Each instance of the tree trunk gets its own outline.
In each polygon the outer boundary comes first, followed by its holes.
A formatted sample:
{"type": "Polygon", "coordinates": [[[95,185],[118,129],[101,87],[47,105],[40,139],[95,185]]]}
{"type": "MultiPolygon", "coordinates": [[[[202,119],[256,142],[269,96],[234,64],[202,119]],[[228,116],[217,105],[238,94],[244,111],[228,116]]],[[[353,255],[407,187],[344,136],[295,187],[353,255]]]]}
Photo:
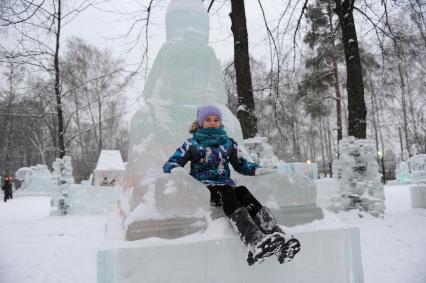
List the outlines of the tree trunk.
{"type": "Polygon", "coordinates": [[[376,115],[377,117],[377,110],[375,106],[375,93],[374,86],[370,77],[369,82],[372,96],[371,99],[371,103],[372,117],[375,140],[376,146],[376,153],[380,152],[379,151],[378,129],[377,120],[376,115]]]}
{"type": "Polygon", "coordinates": [[[348,108],[348,135],[356,138],[365,139],[366,137],[366,116],[367,112],[364,97],[364,89],[362,71],[356,32],[353,14],[353,2],[348,0],[335,0],[336,4],[336,12],[339,18],[342,32],[342,38],[344,47],[347,75],[348,108]]]}
{"type": "MultiPolygon", "coordinates": [[[[342,124],[341,95],[339,83],[339,78],[338,74],[337,61],[334,55],[331,56],[332,64],[332,69],[334,82],[334,86],[336,95],[336,114],[337,138],[338,143],[342,138],[342,124]]],[[[327,7],[328,16],[330,28],[332,33],[334,30],[332,16],[331,1],[329,1],[327,7]]],[[[335,37],[333,32],[333,37],[331,41],[332,48],[334,49],[336,48],[335,43],[335,37]]]]}
{"type": "Polygon", "coordinates": [[[54,58],[55,80],[54,90],[55,90],[57,114],[58,126],[58,131],[57,129],[58,137],[58,142],[59,152],[58,154],[59,158],[63,158],[65,154],[64,131],[63,107],[62,102],[60,86],[60,76],[59,57],[60,43],[61,21],[61,0],[58,1],[57,21],[56,42],[54,58]]]}
{"type": "MultiPolygon", "coordinates": [[[[103,117],[102,112],[103,111],[102,106],[102,100],[101,96],[97,95],[98,110],[99,124],[99,136],[98,149],[99,155],[103,147],[103,139],[102,126],[103,128],[102,121],[103,117]]],[[[96,127],[95,130],[96,132],[96,127]]],[[[102,95],[101,93],[100,95],[102,95]]]]}
{"type": "Polygon", "coordinates": [[[5,176],[9,176],[10,175],[11,163],[11,157],[10,159],[12,144],[12,123],[10,120],[7,122],[6,129],[6,139],[5,154],[4,173],[5,176]]]}
{"type": "Polygon", "coordinates": [[[398,66],[398,70],[400,78],[401,97],[402,109],[403,118],[404,134],[406,150],[410,153],[410,147],[408,135],[408,119],[407,110],[406,91],[406,87],[402,69],[401,62],[399,62],[398,66]]]}
{"type": "Polygon", "coordinates": [[[244,1],[242,0],[231,0],[232,12],[229,14],[232,22],[231,28],[234,40],[234,62],[236,74],[238,101],[237,119],[239,119],[242,129],[244,139],[251,138],[257,135],[257,120],[255,112],[254,100],[253,96],[252,83],[249,60],[248,40],[244,1]]]}
{"type": "Polygon", "coordinates": [[[419,131],[418,130],[417,126],[416,111],[414,106],[415,102],[413,100],[413,91],[411,81],[407,71],[407,69],[405,69],[404,74],[405,79],[406,77],[406,82],[408,98],[409,107],[409,111],[411,118],[412,132],[414,140],[413,142],[412,140],[412,144],[416,144],[422,148],[421,143],[422,143],[419,131]]]}
{"type": "Polygon", "coordinates": [[[401,155],[401,159],[403,159],[404,153],[403,140],[400,126],[398,129],[399,137],[400,145],[401,155]]]}
{"type": "Polygon", "coordinates": [[[336,114],[337,122],[336,120],[337,132],[337,139],[339,142],[342,138],[342,123],[341,96],[338,78],[338,72],[336,59],[333,56],[332,60],[333,66],[333,70],[334,84],[336,96],[336,114]]]}
{"type": "Polygon", "coordinates": [[[319,117],[319,131],[320,141],[322,160],[322,165],[324,176],[325,177],[327,177],[326,168],[325,157],[324,144],[324,140],[326,141],[326,140],[323,129],[323,122],[322,124],[323,117],[319,117]],[[323,138],[324,136],[324,139],[323,138]]]}

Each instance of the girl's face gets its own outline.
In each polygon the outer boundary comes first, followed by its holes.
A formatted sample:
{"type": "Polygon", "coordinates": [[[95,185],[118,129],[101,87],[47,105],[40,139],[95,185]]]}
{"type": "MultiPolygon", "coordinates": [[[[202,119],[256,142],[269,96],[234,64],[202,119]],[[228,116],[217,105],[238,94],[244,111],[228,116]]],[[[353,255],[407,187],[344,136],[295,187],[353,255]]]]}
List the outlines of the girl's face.
{"type": "Polygon", "coordinates": [[[203,128],[219,128],[221,124],[220,121],[220,119],[215,115],[209,115],[205,120],[203,124],[203,128]]]}

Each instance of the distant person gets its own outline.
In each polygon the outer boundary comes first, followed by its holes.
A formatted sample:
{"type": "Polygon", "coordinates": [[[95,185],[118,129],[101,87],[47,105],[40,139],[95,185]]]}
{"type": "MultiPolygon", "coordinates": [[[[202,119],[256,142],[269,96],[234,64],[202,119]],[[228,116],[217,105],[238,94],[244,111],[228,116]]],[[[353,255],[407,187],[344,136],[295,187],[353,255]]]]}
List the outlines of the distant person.
{"type": "Polygon", "coordinates": [[[100,185],[103,186],[108,186],[109,184],[107,177],[104,177],[104,178],[100,185]]]}
{"type": "Polygon", "coordinates": [[[115,184],[116,180],[114,179],[108,184],[111,186],[115,186],[115,184]]]}
{"type": "Polygon", "coordinates": [[[2,185],[2,189],[4,192],[4,202],[7,202],[8,199],[12,199],[13,198],[12,191],[12,178],[10,177],[6,177],[5,180],[3,187],[2,185]]]}
{"type": "Polygon", "coordinates": [[[222,123],[222,114],[216,106],[206,106],[198,108],[197,119],[193,124],[190,130],[194,137],[184,143],[163,166],[164,173],[179,173],[188,161],[192,162],[190,175],[205,185],[211,194],[211,202],[213,206],[221,206],[229,219],[233,227],[240,235],[241,241],[250,248],[246,258],[249,265],[262,262],[264,258],[275,254],[280,263],[290,261],[300,249],[300,242],[292,236],[286,233],[280,228],[271,212],[256,199],[245,186],[237,186],[230,176],[229,163],[238,172],[245,175],[260,175],[277,172],[270,168],[263,168],[244,159],[237,143],[227,135],[222,123]]]}

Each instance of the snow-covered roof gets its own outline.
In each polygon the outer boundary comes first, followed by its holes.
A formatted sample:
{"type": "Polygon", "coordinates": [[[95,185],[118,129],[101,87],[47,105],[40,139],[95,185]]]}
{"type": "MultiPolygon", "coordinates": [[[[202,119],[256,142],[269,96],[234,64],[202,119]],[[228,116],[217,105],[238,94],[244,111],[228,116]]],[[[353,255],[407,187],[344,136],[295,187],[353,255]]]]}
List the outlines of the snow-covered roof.
{"type": "Polygon", "coordinates": [[[95,171],[107,171],[120,170],[125,171],[125,167],[122,158],[120,151],[116,150],[101,150],[98,161],[95,171]]]}

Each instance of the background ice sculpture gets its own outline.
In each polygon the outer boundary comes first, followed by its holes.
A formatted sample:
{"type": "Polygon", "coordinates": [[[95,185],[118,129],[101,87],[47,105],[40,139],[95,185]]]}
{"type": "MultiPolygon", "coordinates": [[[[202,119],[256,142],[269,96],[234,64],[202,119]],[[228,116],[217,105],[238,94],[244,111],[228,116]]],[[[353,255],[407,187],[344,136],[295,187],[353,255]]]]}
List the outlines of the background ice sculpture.
{"type": "Polygon", "coordinates": [[[368,140],[358,139],[351,136],[342,139],[339,143],[340,158],[333,163],[333,171],[339,182],[340,193],[338,197],[333,198],[333,203],[329,208],[334,211],[357,209],[368,212],[374,216],[383,216],[385,207],[384,202],[384,196],[383,185],[381,182],[381,175],[378,170],[378,164],[375,158],[376,154],[374,143],[368,140]]]}
{"type": "Polygon", "coordinates": [[[54,177],[57,181],[57,184],[74,184],[74,179],[72,173],[73,170],[72,165],[71,156],[64,156],[62,159],[58,158],[52,163],[53,172],[52,173],[54,177]]]}
{"type": "MultiPolygon", "coordinates": [[[[188,176],[177,177],[162,173],[162,166],[169,156],[190,136],[188,129],[196,117],[196,111],[199,106],[209,104],[215,105],[221,109],[225,128],[229,135],[242,145],[242,132],[238,120],[225,105],[227,100],[220,70],[220,65],[212,48],[208,46],[209,30],[209,18],[201,1],[191,0],[172,0],[168,8],[166,19],[167,41],[161,48],[155,60],[144,89],[144,96],[146,103],[131,119],[129,152],[126,174],[125,192],[120,199],[120,206],[126,218],[127,239],[136,239],[154,235],[168,237],[183,236],[177,233],[160,235],[164,231],[173,226],[185,231],[184,227],[194,227],[193,231],[202,228],[205,217],[202,212],[209,213],[209,193],[202,184],[188,176]],[[156,214],[147,213],[147,207],[152,207],[156,214]],[[169,183],[170,191],[165,187],[169,183]]],[[[244,180],[250,188],[259,192],[260,201],[270,199],[270,190],[284,195],[291,190],[297,191],[294,206],[303,207],[308,203],[309,211],[304,222],[323,217],[321,210],[315,206],[315,188],[304,176],[294,177],[298,184],[290,182],[288,176],[278,174],[270,179],[264,177],[257,188],[253,188],[244,180]]],[[[276,207],[280,208],[279,202],[276,207]]]]}
{"type": "Polygon", "coordinates": [[[23,167],[17,170],[15,174],[16,178],[22,182],[21,186],[19,190],[21,194],[45,194],[49,195],[55,192],[57,186],[54,178],[46,165],[37,164],[37,165],[29,167],[23,167]]]}

